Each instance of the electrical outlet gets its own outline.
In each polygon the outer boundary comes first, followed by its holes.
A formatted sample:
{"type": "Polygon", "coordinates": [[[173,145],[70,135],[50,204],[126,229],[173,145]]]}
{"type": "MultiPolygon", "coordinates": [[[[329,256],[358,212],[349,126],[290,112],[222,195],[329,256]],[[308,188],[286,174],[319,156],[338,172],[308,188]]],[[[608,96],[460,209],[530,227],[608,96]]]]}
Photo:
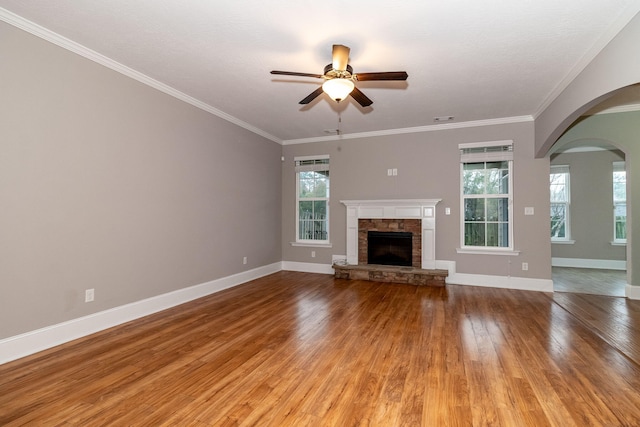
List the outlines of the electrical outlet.
{"type": "Polygon", "coordinates": [[[94,289],[88,289],[86,290],[85,291],[85,302],[90,302],[94,301],[95,293],[94,289]]]}
{"type": "Polygon", "coordinates": [[[522,269],[523,271],[527,271],[528,269],[528,264],[527,262],[523,262],[522,265],[522,269]]]}
{"type": "Polygon", "coordinates": [[[449,207],[446,207],[445,210],[445,215],[450,215],[451,212],[449,207]]]}
{"type": "Polygon", "coordinates": [[[388,176],[392,176],[392,169],[387,169],[387,174],[388,176]]]}
{"type": "Polygon", "coordinates": [[[246,265],[248,261],[247,262],[247,257],[245,257],[247,256],[243,257],[243,264],[246,265]]]}
{"type": "Polygon", "coordinates": [[[311,257],[314,258],[316,257],[316,252],[314,251],[311,252],[311,257]]]}

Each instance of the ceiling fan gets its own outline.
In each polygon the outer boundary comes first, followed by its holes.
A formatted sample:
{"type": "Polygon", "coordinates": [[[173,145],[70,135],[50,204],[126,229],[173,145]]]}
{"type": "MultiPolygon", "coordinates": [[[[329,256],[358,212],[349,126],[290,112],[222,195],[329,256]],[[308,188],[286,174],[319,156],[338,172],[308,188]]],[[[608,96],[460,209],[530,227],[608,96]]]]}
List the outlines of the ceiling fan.
{"type": "Polygon", "coordinates": [[[363,107],[370,106],[373,102],[356,87],[354,82],[361,81],[407,80],[408,75],[405,71],[387,72],[378,72],[360,73],[354,74],[352,67],[348,64],[349,58],[350,48],[343,45],[333,45],[333,50],[332,54],[333,62],[324,67],[324,74],[316,74],[273,70],[270,74],[296,76],[320,78],[325,80],[322,86],[317,89],[299,102],[299,104],[308,104],[325,91],[336,103],[343,100],[349,95],[363,107]]]}

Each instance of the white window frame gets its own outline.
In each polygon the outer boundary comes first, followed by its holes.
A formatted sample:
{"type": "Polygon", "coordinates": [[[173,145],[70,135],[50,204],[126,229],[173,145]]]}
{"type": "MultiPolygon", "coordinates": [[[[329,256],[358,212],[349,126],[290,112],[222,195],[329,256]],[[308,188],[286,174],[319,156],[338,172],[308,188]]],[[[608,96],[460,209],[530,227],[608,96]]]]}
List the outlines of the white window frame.
{"type": "MultiPolygon", "coordinates": [[[[626,170],[624,161],[616,161],[618,162],[613,162],[612,181],[614,172],[625,172],[625,200],[620,200],[615,198],[615,191],[613,191],[613,216],[612,214],[613,224],[613,237],[612,244],[617,245],[624,245],[628,242],[626,238],[622,239],[616,237],[616,216],[615,214],[617,205],[625,205],[625,224],[628,224],[628,217],[626,208],[627,204],[626,189],[626,170]]],[[[627,231],[628,234],[628,228],[627,231]]]]}
{"type": "Polygon", "coordinates": [[[461,246],[457,249],[457,253],[504,255],[518,255],[519,251],[514,250],[513,219],[513,140],[505,140],[503,141],[480,142],[459,144],[460,156],[460,213],[460,242],[461,246]],[[508,209],[508,246],[501,247],[491,246],[473,246],[465,244],[465,205],[464,182],[464,164],[469,163],[492,162],[496,161],[508,161],[508,193],[504,194],[484,194],[482,198],[488,198],[497,197],[502,198],[507,197],[508,209]],[[496,147],[503,147],[502,150],[496,151],[496,147]]]}
{"type": "Polygon", "coordinates": [[[567,243],[571,244],[576,242],[571,239],[571,220],[570,222],[571,214],[571,184],[570,169],[569,165],[551,165],[550,170],[550,174],[566,174],[565,184],[566,200],[560,202],[556,201],[550,200],[550,204],[563,204],[565,207],[565,237],[558,237],[550,236],[552,243],[567,243]]]}
{"type": "Polygon", "coordinates": [[[330,155],[317,155],[315,156],[300,156],[294,158],[296,186],[295,229],[295,241],[291,243],[294,246],[304,246],[327,247],[331,247],[330,238],[330,176],[329,179],[329,188],[327,188],[327,197],[309,198],[305,198],[304,201],[326,201],[326,239],[300,239],[300,215],[299,208],[301,199],[300,196],[300,171],[325,170],[330,170],[330,155]],[[298,166],[298,162],[311,160],[329,160],[329,164],[307,165],[298,166]]]}

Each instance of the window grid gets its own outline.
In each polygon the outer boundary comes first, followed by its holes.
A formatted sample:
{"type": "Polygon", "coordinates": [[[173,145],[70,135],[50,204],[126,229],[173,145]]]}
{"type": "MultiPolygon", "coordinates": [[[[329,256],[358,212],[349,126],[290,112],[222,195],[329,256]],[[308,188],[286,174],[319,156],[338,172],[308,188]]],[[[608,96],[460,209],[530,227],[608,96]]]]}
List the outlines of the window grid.
{"type": "Polygon", "coordinates": [[[626,174],[624,162],[614,162],[613,167],[613,205],[614,213],[613,217],[614,223],[614,243],[626,243],[626,222],[627,218],[626,211],[626,174]]]}
{"type": "Polygon", "coordinates": [[[476,143],[460,145],[461,161],[462,231],[462,247],[473,249],[513,249],[512,226],[512,198],[511,194],[512,182],[512,145],[510,141],[505,144],[500,143],[484,146],[476,143]]]}
{"type": "Polygon", "coordinates": [[[324,156],[319,158],[303,158],[295,159],[296,169],[296,242],[321,244],[329,242],[329,158],[324,156]]]}
{"type": "Polygon", "coordinates": [[[570,178],[569,167],[565,165],[551,166],[550,181],[550,221],[551,239],[554,241],[565,241],[570,239],[570,178]]]}

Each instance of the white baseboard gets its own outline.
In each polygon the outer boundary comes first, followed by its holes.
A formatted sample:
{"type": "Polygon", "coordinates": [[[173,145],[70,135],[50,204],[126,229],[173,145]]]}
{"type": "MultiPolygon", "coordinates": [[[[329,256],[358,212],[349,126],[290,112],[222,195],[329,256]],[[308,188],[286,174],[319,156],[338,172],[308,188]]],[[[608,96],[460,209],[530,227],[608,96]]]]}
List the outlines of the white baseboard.
{"type": "Polygon", "coordinates": [[[331,265],[327,264],[312,263],[308,263],[288,261],[282,261],[282,270],[289,271],[304,272],[326,274],[334,274],[334,271],[331,265]]]}
{"type": "Polygon", "coordinates": [[[282,270],[282,262],[272,264],[186,288],[178,290],[96,313],[0,340],[0,364],[8,362],[109,328],[130,321],[194,300],[282,270]]]}
{"type": "Polygon", "coordinates": [[[449,275],[455,274],[456,268],[456,263],[455,261],[443,260],[436,260],[435,263],[435,269],[447,270],[449,275]]]}
{"type": "Polygon", "coordinates": [[[626,286],[625,293],[626,297],[630,299],[636,300],[640,300],[640,286],[635,286],[627,284],[626,286]]]}
{"type": "Polygon", "coordinates": [[[583,268],[598,269],[621,270],[626,270],[627,268],[625,260],[607,260],[589,259],[567,258],[561,258],[553,257],[551,265],[554,267],[564,267],[583,268]]]}
{"type": "Polygon", "coordinates": [[[553,281],[550,279],[538,279],[508,276],[480,275],[476,274],[454,273],[448,276],[446,280],[447,284],[500,288],[509,289],[534,291],[545,292],[553,292],[553,281]]]}

